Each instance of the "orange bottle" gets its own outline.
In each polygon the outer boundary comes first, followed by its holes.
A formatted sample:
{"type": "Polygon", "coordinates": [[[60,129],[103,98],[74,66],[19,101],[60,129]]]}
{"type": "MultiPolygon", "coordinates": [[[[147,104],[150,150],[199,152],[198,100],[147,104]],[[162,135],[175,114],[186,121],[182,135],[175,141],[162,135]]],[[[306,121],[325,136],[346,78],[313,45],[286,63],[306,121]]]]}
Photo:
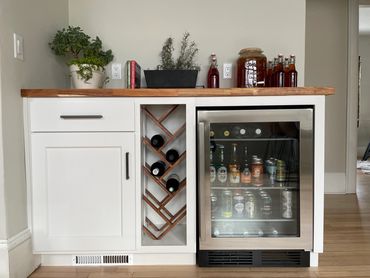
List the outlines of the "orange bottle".
{"type": "Polygon", "coordinates": [[[286,87],[297,87],[297,84],[298,74],[295,67],[295,55],[290,55],[288,72],[287,72],[285,84],[286,87]]]}

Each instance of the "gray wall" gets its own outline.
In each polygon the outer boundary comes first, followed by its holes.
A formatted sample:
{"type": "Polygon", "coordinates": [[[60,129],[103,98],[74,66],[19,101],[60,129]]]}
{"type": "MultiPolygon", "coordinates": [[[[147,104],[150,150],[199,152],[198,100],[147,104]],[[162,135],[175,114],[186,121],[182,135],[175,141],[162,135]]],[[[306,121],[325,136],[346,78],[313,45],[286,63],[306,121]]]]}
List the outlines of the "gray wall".
{"type": "Polygon", "coordinates": [[[361,158],[367,146],[370,141],[370,77],[370,36],[369,35],[365,36],[359,36],[359,54],[361,57],[361,71],[362,79],[361,77],[360,98],[359,102],[360,106],[360,118],[358,132],[358,154],[361,158]]]}
{"type": "Polygon", "coordinates": [[[346,114],[347,84],[347,51],[348,25],[347,21],[348,15],[347,0],[307,0],[306,5],[306,49],[305,86],[330,86],[335,87],[335,95],[326,98],[326,137],[325,166],[326,170],[325,183],[325,188],[326,192],[345,192],[346,142],[346,114]]]}
{"type": "MultiPolygon", "coordinates": [[[[116,62],[124,63],[130,59],[136,59],[143,69],[154,68],[159,64],[159,53],[166,38],[172,35],[178,43],[184,32],[189,30],[192,39],[196,41],[200,50],[198,63],[203,67],[197,82],[201,85],[205,84],[211,51],[218,55],[219,70],[223,62],[235,62],[238,57],[239,50],[246,47],[260,46],[265,52],[268,58],[275,56],[280,52],[286,55],[293,53],[297,55],[297,63],[299,74],[299,83],[303,85],[304,74],[305,22],[305,0],[232,0],[228,1],[214,0],[190,0],[186,1],[176,0],[158,0],[154,1],[144,0],[131,1],[127,0],[69,0],[70,24],[79,25],[88,33],[92,35],[99,35],[108,47],[113,49],[116,62]]],[[[235,83],[228,80],[221,80],[221,87],[235,87],[235,83]]],[[[108,86],[115,87],[124,87],[124,81],[111,81],[108,86]]]]}
{"type": "Polygon", "coordinates": [[[20,88],[51,87],[65,87],[67,83],[67,74],[64,67],[49,50],[47,43],[56,30],[68,24],[68,2],[64,0],[0,0],[0,19],[1,81],[1,104],[4,174],[0,178],[5,190],[7,229],[7,238],[11,237],[28,227],[27,222],[26,192],[25,173],[22,104],[20,93],[20,88]],[[25,57],[23,62],[13,58],[13,32],[17,32],[24,37],[24,53],[25,57]]]}

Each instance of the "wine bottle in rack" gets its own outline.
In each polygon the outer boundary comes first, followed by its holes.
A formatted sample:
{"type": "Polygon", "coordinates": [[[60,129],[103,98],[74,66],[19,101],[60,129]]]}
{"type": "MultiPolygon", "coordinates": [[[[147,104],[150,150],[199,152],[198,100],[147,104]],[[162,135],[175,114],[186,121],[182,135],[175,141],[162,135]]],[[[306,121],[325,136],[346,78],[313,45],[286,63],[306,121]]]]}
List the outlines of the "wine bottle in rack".
{"type": "Polygon", "coordinates": [[[179,177],[175,174],[171,174],[168,178],[166,182],[166,188],[170,193],[177,191],[179,187],[180,183],[180,181],[179,177]]]}
{"type": "Polygon", "coordinates": [[[162,135],[158,134],[154,135],[151,139],[151,145],[155,148],[157,149],[163,146],[165,142],[165,141],[162,135]]]}
{"type": "Polygon", "coordinates": [[[157,161],[151,165],[151,174],[156,177],[159,177],[163,175],[166,169],[166,164],[162,161],[157,161]]]}
{"type": "Polygon", "coordinates": [[[173,163],[178,160],[179,156],[178,150],[177,152],[175,149],[171,149],[166,152],[166,158],[168,162],[173,163]]]}

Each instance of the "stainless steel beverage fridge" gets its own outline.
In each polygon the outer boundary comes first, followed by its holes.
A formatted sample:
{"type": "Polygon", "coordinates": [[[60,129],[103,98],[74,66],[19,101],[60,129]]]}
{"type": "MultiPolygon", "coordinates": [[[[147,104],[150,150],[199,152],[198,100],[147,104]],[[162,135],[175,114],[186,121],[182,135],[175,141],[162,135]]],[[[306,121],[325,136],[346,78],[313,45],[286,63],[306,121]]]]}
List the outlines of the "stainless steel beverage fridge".
{"type": "Polygon", "coordinates": [[[198,249],[197,258],[199,266],[309,266],[309,256],[313,243],[313,122],[314,112],[312,107],[282,106],[284,107],[232,107],[198,108],[197,115],[198,210],[198,249]]]}

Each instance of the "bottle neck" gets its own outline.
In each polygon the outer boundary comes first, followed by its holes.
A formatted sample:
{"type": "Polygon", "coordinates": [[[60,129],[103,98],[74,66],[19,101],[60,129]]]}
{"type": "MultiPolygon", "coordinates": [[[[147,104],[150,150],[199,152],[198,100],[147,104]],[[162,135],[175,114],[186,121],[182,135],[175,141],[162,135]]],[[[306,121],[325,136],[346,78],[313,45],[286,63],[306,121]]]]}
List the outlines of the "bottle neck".
{"type": "Polygon", "coordinates": [[[248,162],[248,158],[247,160],[248,155],[248,151],[247,147],[245,147],[244,152],[244,163],[247,164],[248,162]]]}
{"type": "Polygon", "coordinates": [[[289,60],[289,69],[291,70],[295,70],[295,56],[291,56],[289,60]]]}
{"type": "Polygon", "coordinates": [[[223,164],[224,162],[224,150],[222,147],[220,150],[220,163],[223,164]]]}
{"type": "Polygon", "coordinates": [[[232,162],[235,163],[237,163],[237,145],[235,144],[231,145],[233,146],[232,158],[232,162]]]}

